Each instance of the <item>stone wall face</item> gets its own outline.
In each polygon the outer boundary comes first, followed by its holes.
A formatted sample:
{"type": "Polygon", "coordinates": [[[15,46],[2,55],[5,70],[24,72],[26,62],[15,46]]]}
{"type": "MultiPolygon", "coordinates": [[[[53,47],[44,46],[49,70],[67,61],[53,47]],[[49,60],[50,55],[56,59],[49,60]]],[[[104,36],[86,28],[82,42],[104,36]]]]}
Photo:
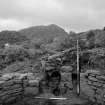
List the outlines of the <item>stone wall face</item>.
{"type": "MultiPolygon", "coordinates": [[[[28,96],[36,96],[38,94],[39,88],[39,81],[40,81],[42,77],[36,76],[35,74],[29,73],[25,74],[21,74],[17,73],[18,74],[14,74],[10,73],[12,74],[5,74],[1,77],[0,78],[0,104],[6,103],[5,104],[9,105],[9,103],[15,103],[24,98],[28,96]]],[[[81,93],[82,95],[82,93],[88,98],[86,99],[93,101],[91,102],[99,103],[104,105],[105,103],[105,75],[97,71],[89,71],[85,73],[81,73],[80,83],[81,93]]],[[[72,86],[71,73],[64,73],[63,71],[62,75],[61,84],[63,88],[64,86],[64,91],[66,91],[66,93],[63,95],[67,96],[65,94],[70,94],[70,89],[72,86]],[[67,85],[64,85],[65,84],[67,85]],[[66,89],[68,90],[65,90],[66,89]]]]}
{"type": "MultiPolygon", "coordinates": [[[[7,73],[9,74],[5,74],[0,77],[0,104],[7,105],[11,104],[10,105],[13,103],[13,104],[19,102],[21,100],[23,100],[27,98],[25,97],[29,97],[32,96],[30,97],[34,96],[33,97],[38,95],[39,93],[39,82],[43,76],[39,76],[39,74],[37,75],[36,73],[36,75],[32,73],[26,73],[22,74],[18,73],[7,73]]],[[[67,73],[68,72],[64,73],[61,73],[62,76],[61,81],[62,94],[66,94],[72,86],[71,83],[71,73],[67,73]],[[65,87],[64,85],[65,83],[65,87]]]]}
{"type": "Polygon", "coordinates": [[[81,90],[89,99],[90,100],[97,103],[104,104],[105,104],[105,75],[97,71],[88,71],[88,72],[81,74],[81,83],[80,87],[81,85],[81,90]]]}
{"type": "Polygon", "coordinates": [[[10,103],[15,103],[22,99],[23,97],[31,94],[32,95],[36,95],[38,92],[38,83],[40,82],[38,82],[40,78],[37,77],[31,73],[23,74],[15,73],[17,74],[8,73],[10,74],[5,74],[1,76],[3,77],[0,77],[0,102],[1,104],[5,104],[8,105],[10,103]]]}
{"type": "MultiPolygon", "coordinates": [[[[99,72],[100,70],[97,71],[93,70],[84,70],[87,72],[79,74],[81,75],[80,78],[80,82],[81,94],[83,93],[87,98],[89,100],[96,103],[105,104],[105,74],[103,74],[100,72],[99,72]]],[[[71,74],[75,69],[76,71],[76,56],[71,50],[67,50],[67,51],[61,53],[57,55],[54,55],[50,57],[46,60],[46,65],[47,65],[46,67],[48,71],[53,71],[53,69],[54,67],[59,69],[62,75],[62,84],[65,84],[65,82],[67,86],[70,87],[72,86],[71,74]],[[54,65],[51,65],[52,64],[54,65]]]]}
{"type": "MultiPolygon", "coordinates": [[[[24,74],[20,73],[6,73],[8,74],[3,74],[0,78],[0,104],[2,104],[4,103],[8,105],[10,103],[15,103],[19,100],[28,96],[35,96],[38,94],[39,90],[39,82],[43,77],[43,73],[41,76],[41,74],[25,73],[24,74]]],[[[93,101],[91,102],[99,103],[104,105],[105,103],[105,75],[97,71],[86,70],[88,71],[80,74],[80,82],[81,94],[85,95],[88,98],[86,99],[93,101]]],[[[62,94],[65,96],[67,96],[67,94],[72,94],[69,92],[73,91],[72,88],[72,82],[71,73],[72,73],[74,69],[72,65],[71,67],[70,64],[75,63],[76,65],[76,62],[69,61],[71,60],[69,59],[73,59],[71,55],[71,58],[68,58],[70,54],[67,50],[66,54],[57,55],[49,57],[48,59],[43,62],[42,66],[44,65],[45,67],[41,67],[44,69],[41,71],[45,72],[44,71],[48,72],[52,72],[55,70],[56,70],[60,71],[61,75],[61,87],[64,91],[62,94]]]]}

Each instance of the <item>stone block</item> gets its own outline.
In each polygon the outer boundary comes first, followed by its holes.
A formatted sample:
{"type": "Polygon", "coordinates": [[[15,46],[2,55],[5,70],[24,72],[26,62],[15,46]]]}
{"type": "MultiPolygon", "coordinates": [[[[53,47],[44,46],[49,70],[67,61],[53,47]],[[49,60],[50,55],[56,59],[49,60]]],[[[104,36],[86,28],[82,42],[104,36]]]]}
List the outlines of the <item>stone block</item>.
{"type": "Polygon", "coordinates": [[[67,73],[72,72],[73,68],[70,66],[62,66],[61,68],[61,72],[63,72],[67,73]]]}
{"type": "Polygon", "coordinates": [[[24,95],[37,95],[39,90],[38,88],[34,87],[26,87],[24,91],[24,95]]]}
{"type": "Polygon", "coordinates": [[[95,77],[89,76],[88,75],[88,79],[91,81],[93,81],[97,82],[98,81],[95,77]]]}
{"type": "Polygon", "coordinates": [[[71,77],[71,73],[61,73],[62,78],[61,79],[62,82],[72,81],[71,77]]]}
{"type": "Polygon", "coordinates": [[[92,85],[96,87],[102,87],[102,83],[97,82],[93,82],[93,84],[92,85]]]}
{"type": "Polygon", "coordinates": [[[91,85],[94,83],[92,81],[88,81],[88,84],[91,85]]]}
{"type": "Polygon", "coordinates": [[[23,84],[23,81],[21,80],[16,80],[15,79],[14,84],[21,85],[23,84]]]}
{"type": "Polygon", "coordinates": [[[96,76],[96,78],[100,80],[105,81],[105,76],[103,75],[99,76],[96,76]]]}
{"type": "Polygon", "coordinates": [[[37,80],[30,80],[29,82],[29,86],[32,87],[38,87],[39,83],[39,81],[37,80]]]}

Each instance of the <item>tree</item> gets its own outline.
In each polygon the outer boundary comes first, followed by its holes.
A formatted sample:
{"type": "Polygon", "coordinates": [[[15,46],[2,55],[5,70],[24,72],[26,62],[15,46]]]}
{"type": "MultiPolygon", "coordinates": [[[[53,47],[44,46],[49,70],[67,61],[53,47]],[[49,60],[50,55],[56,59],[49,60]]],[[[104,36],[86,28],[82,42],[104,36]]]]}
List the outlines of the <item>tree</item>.
{"type": "Polygon", "coordinates": [[[36,49],[40,49],[41,45],[43,44],[42,40],[35,38],[34,37],[31,41],[31,47],[35,48],[36,49]]]}
{"type": "Polygon", "coordinates": [[[86,38],[87,40],[87,45],[89,49],[90,47],[90,49],[95,47],[95,35],[93,31],[89,31],[86,38]]]}

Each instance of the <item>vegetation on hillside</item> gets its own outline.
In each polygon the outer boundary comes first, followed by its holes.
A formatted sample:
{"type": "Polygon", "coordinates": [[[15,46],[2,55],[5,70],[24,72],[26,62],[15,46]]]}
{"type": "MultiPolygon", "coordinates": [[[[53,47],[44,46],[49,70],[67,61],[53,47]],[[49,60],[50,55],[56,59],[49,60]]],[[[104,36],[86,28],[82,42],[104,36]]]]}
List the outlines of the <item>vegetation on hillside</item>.
{"type": "Polygon", "coordinates": [[[52,24],[51,25],[45,26],[37,26],[33,27],[35,26],[29,28],[23,29],[19,31],[21,34],[29,38],[29,39],[33,39],[34,38],[39,39],[45,43],[51,43],[54,38],[58,37],[62,37],[63,38],[68,35],[67,32],[63,31],[65,30],[60,27],[56,25],[52,24]]]}
{"type": "Polygon", "coordinates": [[[14,31],[3,31],[1,32],[0,33],[0,48],[3,48],[5,46],[3,45],[7,43],[14,44],[19,44],[29,39],[27,37],[23,35],[18,32],[14,31]]]}
{"type": "MultiPolygon", "coordinates": [[[[18,32],[12,31],[4,31],[0,32],[0,71],[8,71],[8,70],[13,71],[14,70],[9,70],[15,67],[19,68],[17,67],[22,67],[22,63],[24,66],[25,64],[29,66],[27,68],[31,65],[33,72],[37,67],[37,70],[41,68],[37,66],[40,65],[39,61],[41,57],[49,55],[55,54],[58,52],[64,51],[64,50],[72,48],[76,48],[76,44],[77,38],[79,41],[79,48],[80,52],[86,52],[81,55],[81,65],[83,69],[90,68],[95,68],[93,69],[99,68],[100,70],[104,70],[105,68],[105,44],[105,30],[93,30],[85,32],[79,33],[72,32],[72,31],[68,34],[61,28],[59,26],[55,25],[51,25],[47,26],[40,26],[24,29],[18,32]],[[11,44],[10,45],[10,47],[6,48],[3,46],[7,43],[11,44]],[[20,65],[21,66],[16,66],[16,65],[20,65]],[[8,68],[10,69],[7,70],[7,68],[8,68]]],[[[72,59],[72,62],[75,62],[76,59],[72,59]]],[[[20,71],[24,69],[19,69],[20,71]]]]}

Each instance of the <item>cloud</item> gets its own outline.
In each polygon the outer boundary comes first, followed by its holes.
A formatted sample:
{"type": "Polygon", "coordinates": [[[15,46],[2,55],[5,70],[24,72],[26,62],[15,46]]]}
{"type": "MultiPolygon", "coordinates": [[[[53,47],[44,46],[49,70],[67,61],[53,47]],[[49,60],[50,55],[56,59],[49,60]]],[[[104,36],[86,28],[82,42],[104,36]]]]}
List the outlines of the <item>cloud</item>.
{"type": "Polygon", "coordinates": [[[60,26],[65,28],[66,30],[83,31],[96,28],[100,28],[104,27],[105,23],[105,0],[65,0],[0,0],[0,23],[2,23],[0,26],[0,30],[11,29],[22,29],[20,28],[28,27],[32,25],[36,26],[37,25],[49,24],[51,23],[60,25],[60,26]]]}
{"type": "Polygon", "coordinates": [[[25,23],[23,23],[23,22],[12,19],[1,19],[0,17],[0,22],[1,26],[0,24],[0,30],[18,30],[24,27],[27,27],[29,25],[25,23]]]}

